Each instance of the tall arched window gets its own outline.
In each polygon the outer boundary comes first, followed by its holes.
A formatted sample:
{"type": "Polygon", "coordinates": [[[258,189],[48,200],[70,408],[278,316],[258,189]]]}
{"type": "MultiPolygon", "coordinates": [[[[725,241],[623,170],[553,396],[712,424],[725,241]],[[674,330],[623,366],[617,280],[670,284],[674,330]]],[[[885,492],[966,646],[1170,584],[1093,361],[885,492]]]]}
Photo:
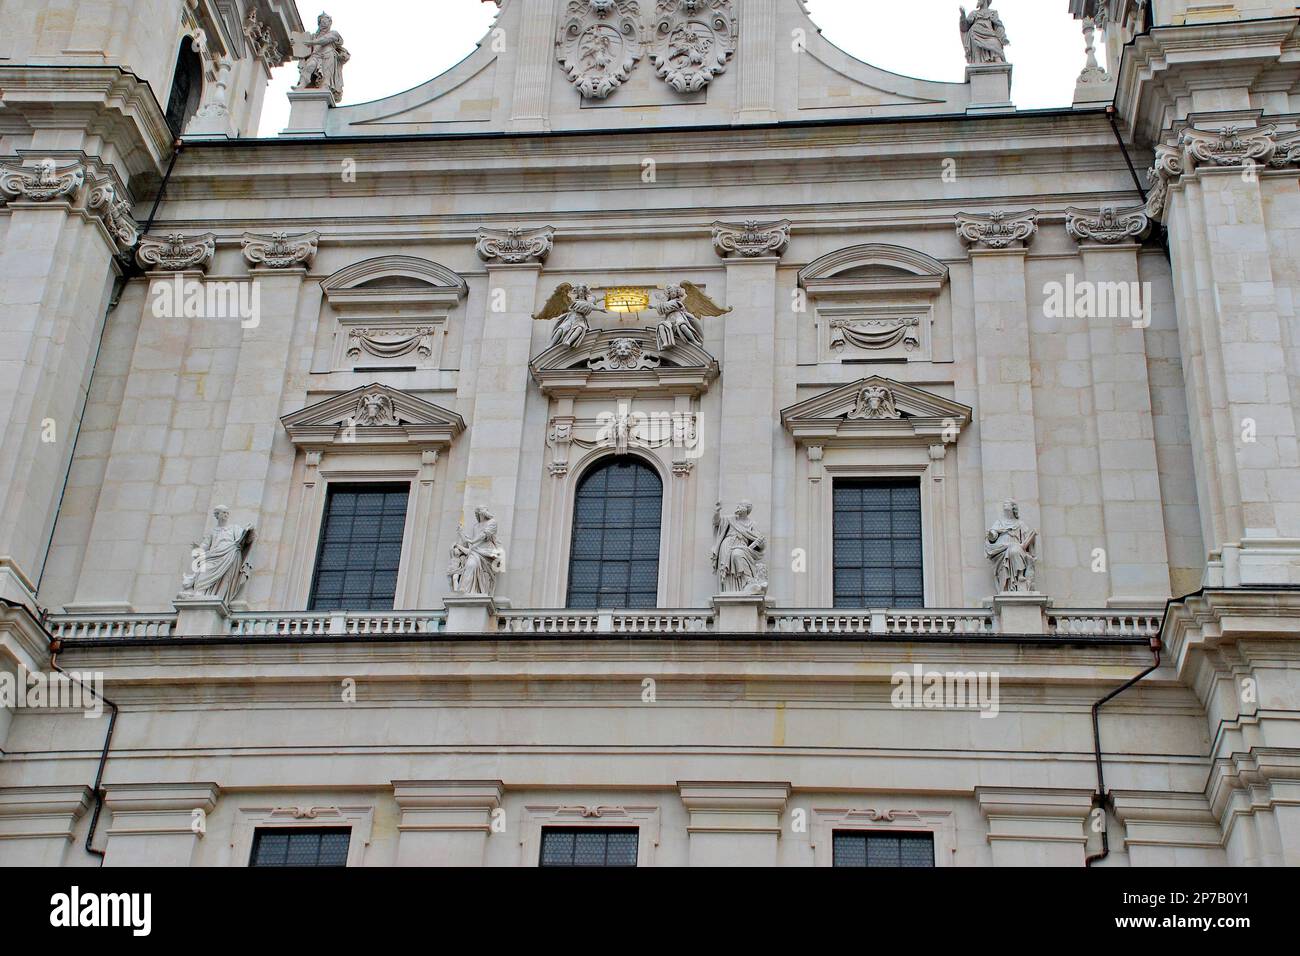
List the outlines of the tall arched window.
{"type": "Polygon", "coordinates": [[[203,80],[203,65],[200,55],[194,51],[192,38],[186,37],[182,42],[177,58],[166,114],[166,122],[173,135],[179,138],[190,118],[197,112],[202,94],[203,80]]]}
{"type": "Polygon", "coordinates": [[[657,604],[663,482],[652,468],[635,457],[625,456],[605,460],[583,476],[576,493],[569,575],[567,607],[581,609],[654,608],[657,604]]]}

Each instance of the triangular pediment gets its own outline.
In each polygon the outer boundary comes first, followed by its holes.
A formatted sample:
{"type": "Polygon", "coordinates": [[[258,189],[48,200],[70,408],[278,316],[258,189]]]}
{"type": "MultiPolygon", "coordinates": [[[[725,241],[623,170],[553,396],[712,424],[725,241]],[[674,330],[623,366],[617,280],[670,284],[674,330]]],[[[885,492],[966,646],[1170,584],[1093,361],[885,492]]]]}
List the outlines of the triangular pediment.
{"type": "Polygon", "coordinates": [[[447,447],[466,428],[465,422],[459,414],[401,390],[376,382],[331,397],[284,416],[281,421],[294,444],[310,448],[357,448],[372,449],[378,446],[401,446],[423,448],[447,447]]]}
{"type": "Polygon", "coordinates": [[[783,410],[781,416],[783,425],[798,440],[810,442],[833,440],[848,441],[858,439],[930,442],[938,440],[945,442],[955,441],[963,428],[971,421],[972,411],[968,406],[917,387],[876,375],[838,386],[783,410]]]}
{"type": "Polygon", "coordinates": [[[549,347],[537,355],[530,364],[532,376],[544,392],[573,391],[663,390],[667,394],[679,393],[702,394],[719,373],[718,361],[702,347],[680,340],[672,348],[660,350],[654,330],[643,327],[589,331],[575,347],[559,344],[549,347]]]}

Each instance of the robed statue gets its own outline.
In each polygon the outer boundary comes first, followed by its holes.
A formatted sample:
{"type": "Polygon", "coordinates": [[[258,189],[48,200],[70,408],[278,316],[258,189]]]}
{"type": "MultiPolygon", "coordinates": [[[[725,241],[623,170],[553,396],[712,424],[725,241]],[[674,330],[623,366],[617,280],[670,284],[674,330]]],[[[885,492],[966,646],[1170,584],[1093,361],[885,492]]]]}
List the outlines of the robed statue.
{"type": "Polygon", "coordinates": [[[1020,519],[1019,507],[1015,501],[1009,499],[1003,502],[1003,515],[987,532],[986,556],[994,563],[994,572],[999,593],[1034,592],[1037,552],[1037,532],[1020,519]]]}
{"type": "Polygon", "coordinates": [[[1009,43],[1004,26],[998,13],[990,8],[992,0],[978,0],[978,7],[968,14],[964,7],[960,8],[960,28],[968,64],[993,64],[1006,62],[1005,48],[1009,43]]]}
{"type": "Polygon", "coordinates": [[[474,512],[476,525],[468,535],[462,525],[458,530],[456,541],[451,550],[452,561],[448,573],[452,590],[460,595],[470,597],[491,597],[494,593],[498,578],[504,569],[505,551],[497,542],[498,524],[493,514],[486,507],[477,507],[474,512]]]}
{"type": "Polygon", "coordinates": [[[184,599],[210,598],[226,603],[234,599],[242,588],[253,568],[246,558],[255,538],[255,529],[251,526],[246,527],[229,522],[229,509],[220,505],[213,510],[216,526],[193,545],[191,572],[183,576],[182,587],[178,597],[184,599]]]}
{"type": "Polygon", "coordinates": [[[332,93],[335,105],[341,101],[343,92],[342,67],[351,57],[343,45],[341,35],[332,28],[332,18],[327,14],[323,13],[319,16],[316,33],[295,35],[295,54],[299,59],[299,78],[294,90],[326,89],[332,93]]]}
{"type": "Polygon", "coordinates": [[[717,503],[713,520],[715,545],[710,557],[712,568],[718,577],[720,594],[764,595],[768,586],[768,574],[763,558],[767,545],[767,538],[760,533],[751,518],[753,507],[749,501],[741,501],[731,517],[723,517],[721,502],[717,503]]]}

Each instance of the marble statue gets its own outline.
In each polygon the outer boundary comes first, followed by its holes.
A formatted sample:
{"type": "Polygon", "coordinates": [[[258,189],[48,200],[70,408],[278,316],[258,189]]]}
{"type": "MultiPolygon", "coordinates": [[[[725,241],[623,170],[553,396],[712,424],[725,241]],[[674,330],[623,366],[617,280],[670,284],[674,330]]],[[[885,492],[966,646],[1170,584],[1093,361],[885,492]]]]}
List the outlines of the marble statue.
{"type": "Polygon", "coordinates": [[[255,538],[255,528],[229,523],[229,509],[219,504],[213,511],[216,526],[194,545],[191,573],[184,575],[181,590],[177,597],[188,599],[213,598],[226,603],[235,598],[251,573],[252,566],[246,559],[255,538]]]}
{"type": "Polygon", "coordinates": [[[670,285],[663,290],[660,302],[653,306],[660,317],[656,330],[658,348],[662,351],[675,347],[679,337],[698,347],[703,347],[703,332],[700,316],[714,317],[724,315],[731,310],[721,308],[691,282],[684,282],[679,285],[670,285]]]}
{"type": "Polygon", "coordinates": [[[987,533],[986,555],[994,564],[994,572],[999,593],[1034,592],[1037,554],[1037,532],[1020,519],[1019,507],[1015,501],[1009,499],[1003,502],[1003,515],[987,533]]]}
{"type": "Polygon", "coordinates": [[[717,503],[713,520],[715,546],[710,556],[712,567],[718,577],[720,594],[764,595],[768,586],[767,568],[762,559],[767,545],[767,539],[758,530],[751,517],[753,506],[749,501],[740,501],[732,517],[723,517],[721,501],[717,503]]]}
{"type": "Polygon", "coordinates": [[[608,313],[596,305],[596,298],[586,284],[572,285],[564,282],[554,292],[541,312],[533,317],[538,320],[556,320],[552,330],[550,342],[551,346],[562,344],[569,348],[575,348],[590,330],[590,316],[595,313],[608,313]]]}
{"type": "Polygon", "coordinates": [[[499,577],[504,569],[505,551],[497,542],[498,524],[493,514],[486,507],[477,507],[474,512],[476,524],[471,533],[467,535],[463,526],[458,529],[456,541],[451,550],[452,562],[448,571],[452,590],[463,596],[477,596],[492,597],[499,577]]]}
{"type": "Polygon", "coordinates": [[[295,40],[308,50],[305,56],[299,57],[299,78],[294,90],[326,89],[330,91],[336,104],[341,101],[343,90],[342,67],[350,58],[348,51],[343,47],[341,35],[332,28],[332,18],[323,12],[318,18],[317,29],[314,34],[297,36],[295,40]]]}
{"type": "Polygon", "coordinates": [[[976,64],[1006,63],[1005,47],[1010,44],[998,13],[990,8],[992,0],[978,0],[978,7],[969,13],[962,6],[960,18],[960,29],[968,63],[976,64]]]}

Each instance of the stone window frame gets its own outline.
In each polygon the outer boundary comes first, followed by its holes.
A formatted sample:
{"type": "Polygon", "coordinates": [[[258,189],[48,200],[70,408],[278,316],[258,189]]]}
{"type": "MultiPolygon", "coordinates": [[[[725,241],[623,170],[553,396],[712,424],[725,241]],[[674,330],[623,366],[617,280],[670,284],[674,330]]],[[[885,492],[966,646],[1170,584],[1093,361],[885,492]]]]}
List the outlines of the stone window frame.
{"type": "Polygon", "coordinates": [[[582,828],[636,828],[638,833],[637,868],[654,866],[655,851],[660,842],[661,826],[661,808],[653,805],[527,805],[522,808],[520,822],[521,866],[539,868],[543,827],[582,828]]]}
{"type": "Polygon", "coordinates": [[[831,808],[813,807],[810,840],[814,854],[814,867],[833,867],[833,835],[835,831],[846,831],[895,834],[907,832],[931,834],[934,844],[935,868],[954,866],[957,849],[956,818],[951,810],[918,809],[831,808]]]}
{"type": "Polygon", "coordinates": [[[346,867],[363,866],[366,851],[370,844],[373,827],[374,804],[356,805],[312,806],[259,806],[238,808],[230,839],[231,856],[230,865],[236,867],[247,867],[251,865],[251,857],[256,831],[260,829],[291,828],[310,829],[347,827],[350,831],[349,846],[346,867]]]}

